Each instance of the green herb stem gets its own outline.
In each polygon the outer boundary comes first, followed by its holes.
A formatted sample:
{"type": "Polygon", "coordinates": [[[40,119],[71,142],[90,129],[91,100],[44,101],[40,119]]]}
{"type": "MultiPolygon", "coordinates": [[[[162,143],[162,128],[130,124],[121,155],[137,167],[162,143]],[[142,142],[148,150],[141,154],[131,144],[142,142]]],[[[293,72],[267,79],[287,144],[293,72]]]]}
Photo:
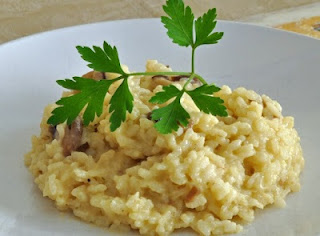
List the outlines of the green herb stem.
{"type": "Polygon", "coordinates": [[[195,77],[200,80],[202,84],[207,84],[206,80],[204,78],[197,74],[195,74],[195,77]]]}
{"type": "Polygon", "coordinates": [[[192,75],[193,74],[195,70],[194,71],[194,66],[195,52],[195,47],[192,47],[192,58],[191,62],[192,60],[191,64],[192,63],[191,67],[192,71],[192,75]]]}
{"type": "Polygon", "coordinates": [[[183,87],[183,91],[187,91],[185,89],[188,84],[195,78],[196,74],[193,73],[189,78],[186,83],[185,83],[183,87]]]}

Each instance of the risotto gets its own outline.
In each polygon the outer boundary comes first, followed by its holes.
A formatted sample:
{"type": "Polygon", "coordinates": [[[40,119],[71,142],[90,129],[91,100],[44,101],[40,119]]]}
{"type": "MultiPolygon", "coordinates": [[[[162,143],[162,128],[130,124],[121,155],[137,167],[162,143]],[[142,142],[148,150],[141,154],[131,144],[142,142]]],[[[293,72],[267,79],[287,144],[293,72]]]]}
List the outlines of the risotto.
{"type": "MultiPolygon", "coordinates": [[[[45,108],[41,126],[41,135],[32,139],[32,149],[25,157],[25,162],[44,196],[53,200],[59,210],[72,210],[75,215],[83,220],[102,226],[125,227],[136,229],[143,235],[168,235],[178,228],[190,228],[202,235],[212,235],[228,233],[236,233],[242,230],[242,225],[254,220],[254,212],[256,208],[262,209],[271,204],[281,207],[285,206],[285,198],[288,193],[299,191],[300,187],[299,175],[304,165],[299,136],[294,128],[294,117],[282,117],[280,104],[264,95],[260,96],[253,91],[240,88],[233,90],[225,86],[215,94],[224,100],[228,111],[229,117],[217,117],[200,112],[191,99],[186,94],[182,98],[181,102],[191,117],[188,127],[180,127],[176,132],[164,135],[157,132],[149,114],[156,106],[148,102],[155,93],[161,91],[163,85],[172,84],[180,89],[183,85],[183,80],[174,81],[169,78],[157,77],[135,77],[129,80],[130,89],[134,97],[134,107],[132,113],[127,115],[127,120],[114,132],[110,132],[108,105],[111,95],[119,84],[112,85],[110,92],[106,96],[103,114],[88,126],[83,128],[80,117],[71,125],[61,124],[55,127],[47,125],[47,121],[56,105],[50,105],[45,108]]],[[[146,71],[171,71],[171,69],[155,61],[151,60],[147,62],[146,71]]],[[[91,72],[86,75],[95,79],[113,78],[117,75],[91,72]]],[[[190,88],[199,86],[197,81],[189,84],[190,88]]],[[[64,96],[68,96],[71,92],[65,92],[64,96]]]]}

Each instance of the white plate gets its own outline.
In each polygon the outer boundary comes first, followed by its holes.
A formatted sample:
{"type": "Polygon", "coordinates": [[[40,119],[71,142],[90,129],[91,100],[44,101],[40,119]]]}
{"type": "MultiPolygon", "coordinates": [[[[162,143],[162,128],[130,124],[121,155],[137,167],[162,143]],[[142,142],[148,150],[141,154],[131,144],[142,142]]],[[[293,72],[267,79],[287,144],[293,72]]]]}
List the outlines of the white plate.
{"type": "MultiPolygon", "coordinates": [[[[79,56],[75,48],[76,45],[101,45],[104,39],[118,47],[122,63],[127,64],[131,70],[143,70],[147,59],[157,59],[177,70],[190,70],[190,49],[182,48],[171,43],[166,35],[165,30],[158,19],[109,22],[72,27],[39,34],[4,44],[0,46],[0,219],[0,235],[110,235],[110,231],[85,223],[66,213],[60,213],[49,199],[43,198],[23,163],[23,156],[31,147],[30,137],[39,132],[39,125],[43,109],[46,104],[55,102],[61,94],[61,89],[55,82],[56,80],[82,74],[88,70],[85,63],[79,56]]],[[[255,222],[246,226],[243,235],[296,235],[311,236],[320,234],[320,193],[319,189],[320,171],[319,143],[320,137],[320,91],[320,41],[302,36],[261,27],[227,22],[218,22],[218,28],[225,32],[225,37],[219,44],[200,48],[196,55],[196,70],[202,75],[220,85],[226,84],[234,88],[241,86],[266,94],[282,103],[284,114],[295,116],[296,127],[300,135],[306,161],[306,165],[302,177],[302,192],[291,194],[287,198],[287,207],[283,209],[273,207],[257,212],[255,222]]]]}

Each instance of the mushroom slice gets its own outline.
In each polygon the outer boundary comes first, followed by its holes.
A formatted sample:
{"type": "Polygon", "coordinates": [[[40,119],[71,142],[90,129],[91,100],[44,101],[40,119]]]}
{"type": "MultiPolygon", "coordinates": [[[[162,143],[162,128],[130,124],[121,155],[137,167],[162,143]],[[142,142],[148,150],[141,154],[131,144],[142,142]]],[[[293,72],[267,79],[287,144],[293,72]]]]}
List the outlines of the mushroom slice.
{"type": "Polygon", "coordinates": [[[65,128],[65,134],[62,141],[63,153],[65,156],[69,156],[73,150],[74,151],[77,150],[77,149],[81,144],[82,135],[83,131],[83,125],[82,121],[80,117],[77,117],[73,122],[73,123],[65,128]]]}

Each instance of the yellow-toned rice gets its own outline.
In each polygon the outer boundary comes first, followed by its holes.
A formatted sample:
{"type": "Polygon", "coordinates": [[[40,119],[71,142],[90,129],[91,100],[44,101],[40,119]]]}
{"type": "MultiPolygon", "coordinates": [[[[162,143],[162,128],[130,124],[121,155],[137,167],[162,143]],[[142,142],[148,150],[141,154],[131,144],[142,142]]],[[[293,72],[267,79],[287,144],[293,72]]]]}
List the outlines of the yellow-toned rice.
{"type": "MultiPolygon", "coordinates": [[[[230,116],[223,118],[201,113],[186,94],[182,99],[182,104],[191,116],[190,125],[186,128],[180,127],[178,131],[167,135],[159,134],[153,126],[154,122],[149,120],[147,115],[156,106],[147,102],[157,92],[162,90],[163,80],[135,77],[129,80],[130,89],[134,97],[133,113],[127,115],[127,120],[114,132],[110,132],[108,106],[111,95],[107,93],[103,114],[84,129],[81,142],[90,144],[86,152],[73,152],[65,158],[61,144],[65,130],[65,123],[57,126],[58,138],[53,140],[46,122],[56,105],[49,105],[45,110],[41,125],[41,136],[32,138],[32,150],[25,157],[25,163],[35,178],[35,182],[46,197],[54,200],[58,209],[63,210],[71,209],[75,215],[86,221],[103,226],[119,226],[127,225],[145,235],[167,235],[179,228],[191,228],[201,235],[210,235],[239,232],[242,228],[241,224],[253,221],[255,208],[263,209],[266,205],[273,204],[282,207],[286,205],[284,199],[289,192],[295,192],[300,190],[299,176],[304,164],[299,136],[294,128],[294,119],[290,117],[282,117],[280,104],[265,95],[261,96],[252,91],[241,87],[233,91],[225,85],[216,95],[224,100],[230,116]]],[[[147,61],[147,71],[170,71],[171,69],[154,61],[147,61]]],[[[183,81],[172,83],[179,88],[183,85],[183,81]]],[[[117,85],[110,88],[112,94],[117,85]]],[[[111,77],[116,75],[107,74],[111,77]]]]}

